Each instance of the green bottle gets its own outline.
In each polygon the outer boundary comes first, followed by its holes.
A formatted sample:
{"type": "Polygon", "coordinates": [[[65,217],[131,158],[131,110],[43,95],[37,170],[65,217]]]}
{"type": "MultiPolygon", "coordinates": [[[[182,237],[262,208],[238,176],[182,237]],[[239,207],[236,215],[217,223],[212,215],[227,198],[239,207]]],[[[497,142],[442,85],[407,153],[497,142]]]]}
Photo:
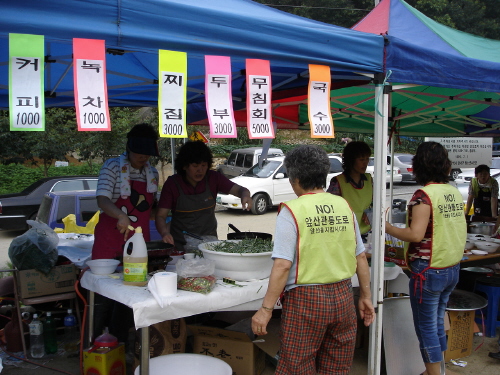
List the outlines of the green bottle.
{"type": "Polygon", "coordinates": [[[53,319],[51,312],[47,312],[46,318],[43,329],[44,335],[45,350],[46,354],[52,354],[57,352],[58,348],[57,342],[56,325],[53,319]]]}

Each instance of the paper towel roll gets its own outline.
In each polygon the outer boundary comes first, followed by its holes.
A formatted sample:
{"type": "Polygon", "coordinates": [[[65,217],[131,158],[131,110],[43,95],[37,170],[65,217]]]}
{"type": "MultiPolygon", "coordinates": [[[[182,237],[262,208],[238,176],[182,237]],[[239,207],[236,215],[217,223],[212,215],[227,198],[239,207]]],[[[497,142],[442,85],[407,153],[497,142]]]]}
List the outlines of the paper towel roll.
{"type": "Polygon", "coordinates": [[[154,274],[154,278],[158,294],[162,297],[176,296],[177,291],[177,274],[172,272],[159,272],[154,274]]]}

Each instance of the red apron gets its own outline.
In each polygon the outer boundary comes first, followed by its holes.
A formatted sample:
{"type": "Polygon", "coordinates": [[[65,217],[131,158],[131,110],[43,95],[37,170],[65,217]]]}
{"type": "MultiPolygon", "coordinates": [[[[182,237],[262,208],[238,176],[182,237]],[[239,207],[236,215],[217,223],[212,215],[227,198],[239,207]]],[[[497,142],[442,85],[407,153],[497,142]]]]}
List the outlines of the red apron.
{"type": "MultiPolygon", "coordinates": [[[[132,226],[135,228],[139,226],[142,228],[145,241],[150,241],[150,233],[149,229],[150,215],[155,194],[147,192],[147,183],[139,181],[131,181],[131,194],[127,199],[120,198],[114,203],[119,209],[128,214],[132,226]]],[[[102,212],[99,217],[99,221],[96,227],[94,233],[95,238],[92,250],[92,259],[112,259],[123,256],[124,236],[117,228],[117,224],[118,220],[102,212]]],[[[130,231],[129,237],[133,235],[134,231],[130,231]]]]}

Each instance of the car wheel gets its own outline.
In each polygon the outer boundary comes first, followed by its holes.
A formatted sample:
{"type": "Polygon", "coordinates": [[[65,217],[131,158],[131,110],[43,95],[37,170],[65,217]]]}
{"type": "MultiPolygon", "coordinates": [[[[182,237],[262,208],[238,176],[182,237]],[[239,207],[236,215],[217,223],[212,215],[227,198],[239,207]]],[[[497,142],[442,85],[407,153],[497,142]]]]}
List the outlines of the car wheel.
{"type": "Polygon", "coordinates": [[[454,169],[451,172],[451,178],[452,176],[453,180],[456,180],[457,179],[459,174],[460,174],[460,170],[454,169]]]}
{"type": "Polygon", "coordinates": [[[257,215],[261,215],[267,212],[268,208],[268,202],[267,197],[263,194],[256,194],[252,199],[252,204],[251,211],[252,213],[257,215]]]}

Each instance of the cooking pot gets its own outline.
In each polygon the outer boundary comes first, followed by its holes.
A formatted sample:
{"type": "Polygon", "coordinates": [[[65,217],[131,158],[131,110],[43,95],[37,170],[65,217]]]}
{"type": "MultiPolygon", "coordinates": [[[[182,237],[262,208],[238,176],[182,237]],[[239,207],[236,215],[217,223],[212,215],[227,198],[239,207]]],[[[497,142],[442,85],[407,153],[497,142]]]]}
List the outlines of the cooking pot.
{"type": "Polygon", "coordinates": [[[260,232],[243,232],[241,231],[233,225],[232,224],[227,225],[236,232],[232,233],[228,233],[227,235],[227,239],[230,240],[239,240],[249,238],[258,238],[266,240],[272,240],[272,234],[260,232]]]}
{"type": "Polygon", "coordinates": [[[479,234],[491,236],[494,234],[494,229],[495,223],[485,223],[487,222],[482,223],[476,222],[474,222],[469,224],[469,230],[468,232],[472,234],[479,234]]]}

